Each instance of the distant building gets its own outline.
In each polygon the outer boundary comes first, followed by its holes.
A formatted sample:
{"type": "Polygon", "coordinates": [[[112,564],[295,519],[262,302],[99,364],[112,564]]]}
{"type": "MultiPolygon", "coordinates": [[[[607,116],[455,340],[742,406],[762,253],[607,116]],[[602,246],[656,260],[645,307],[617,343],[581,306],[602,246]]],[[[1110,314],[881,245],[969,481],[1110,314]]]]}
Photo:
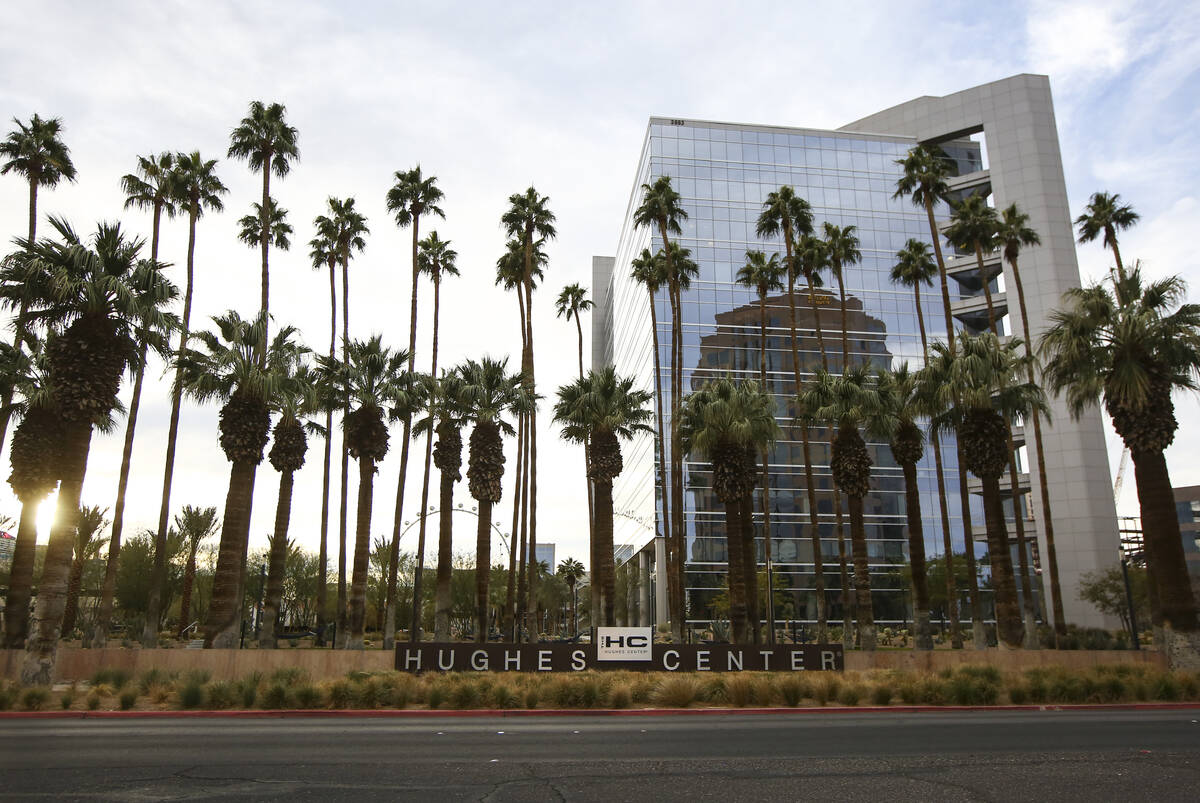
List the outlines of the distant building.
{"type": "Polygon", "coordinates": [[[1184,553],[1190,575],[1194,584],[1200,581],[1200,486],[1186,486],[1173,489],[1183,545],[1184,553]]]}
{"type": "Polygon", "coordinates": [[[538,543],[536,546],[536,558],[539,562],[543,562],[548,566],[550,571],[554,572],[557,566],[556,559],[556,544],[552,543],[538,543]]]}
{"type": "Polygon", "coordinates": [[[16,540],[15,536],[7,532],[0,531],[0,563],[6,563],[11,562],[15,548],[16,540]]]}

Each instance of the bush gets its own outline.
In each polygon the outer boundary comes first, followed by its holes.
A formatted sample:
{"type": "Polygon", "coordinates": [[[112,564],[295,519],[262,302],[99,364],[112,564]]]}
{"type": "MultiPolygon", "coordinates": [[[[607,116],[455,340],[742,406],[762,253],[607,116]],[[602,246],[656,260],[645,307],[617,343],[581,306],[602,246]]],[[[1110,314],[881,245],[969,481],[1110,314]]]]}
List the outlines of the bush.
{"type": "Polygon", "coordinates": [[[1018,682],[1008,686],[1008,694],[1010,703],[1014,705],[1022,705],[1026,704],[1029,698],[1029,693],[1025,686],[1018,682]]]}
{"type": "Polygon", "coordinates": [[[62,710],[69,710],[74,702],[76,695],[76,690],[73,685],[60,696],[60,706],[62,710]]]}
{"type": "Polygon", "coordinates": [[[284,667],[273,671],[269,677],[270,682],[275,683],[279,683],[289,687],[299,684],[308,680],[308,674],[302,669],[298,667],[284,667]]]}
{"type": "Polygon", "coordinates": [[[119,696],[119,705],[121,710],[128,710],[132,709],[136,702],[138,697],[138,691],[132,687],[121,692],[119,696]]]}
{"type": "Polygon", "coordinates": [[[263,709],[272,710],[279,710],[289,708],[289,688],[287,684],[283,682],[275,681],[268,684],[263,693],[261,705],[263,709]]]}
{"type": "Polygon", "coordinates": [[[716,674],[706,679],[703,683],[703,700],[710,702],[720,704],[728,701],[727,690],[726,686],[727,682],[725,677],[721,674],[716,674]]]}
{"type": "Polygon", "coordinates": [[[228,682],[217,682],[211,684],[207,689],[208,703],[209,707],[216,710],[232,708],[236,703],[239,697],[238,690],[234,685],[228,682]]]}
{"type": "Polygon", "coordinates": [[[836,701],[839,697],[841,689],[841,684],[839,678],[834,675],[830,675],[821,679],[816,685],[813,690],[813,696],[820,706],[825,706],[831,700],[836,701]]]}
{"type": "Polygon", "coordinates": [[[879,706],[885,706],[889,705],[894,694],[892,688],[885,683],[881,683],[875,686],[871,693],[871,700],[874,705],[879,706]]]}
{"type": "Polygon", "coordinates": [[[686,675],[667,677],[660,683],[655,695],[655,702],[662,706],[672,708],[687,708],[700,697],[701,689],[700,683],[694,678],[686,675]]]}
{"type": "Polygon", "coordinates": [[[323,696],[319,688],[310,683],[302,683],[295,688],[294,698],[297,706],[302,709],[314,709],[321,708],[323,703],[323,696]]]}
{"type": "MultiPolygon", "coordinates": [[[[168,685],[174,679],[173,674],[159,668],[152,668],[142,672],[138,679],[138,687],[141,694],[149,694],[152,687],[168,685]]],[[[122,670],[114,670],[114,674],[111,680],[112,685],[119,691],[124,684],[117,676],[122,670]]],[[[125,673],[127,682],[129,673],[125,673]]]]}
{"type": "Polygon", "coordinates": [[[809,695],[808,685],[802,678],[794,675],[790,675],[781,679],[776,685],[777,690],[785,705],[789,707],[798,707],[802,700],[809,695]]]}
{"type": "Polygon", "coordinates": [[[261,677],[261,673],[253,673],[243,679],[238,686],[238,691],[243,709],[247,710],[251,709],[255,706],[259,684],[261,677]]]}
{"type": "Polygon", "coordinates": [[[535,709],[538,707],[540,697],[538,688],[535,686],[531,686],[526,689],[524,700],[525,707],[528,709],[535,709]]]}
{"type": "Polygon", "coordinates": [[[430,686],[427,698],[427,704],[430,709],[438,709],[447,701],[447,692],[446,685],[441,682],[435,682],[430,686]]]}
{"type": "Polygon", "coordinates": [[[748,676],[739,674],[731,677],[725,682],[725,692],[727,701],[738,708],[756,704],[758,700],[758,685],[748,676]]]}
{"type": "Polygon", "coordinates": [[[178,691],[178,698],[179,704],[182,709],[194,709],[202,706],[205,698],[205,693],[204,683],[195,678],[185,682],[178,691]]]}
{"type": "Polygon", "coordinates": [[[185,681],[191,683],[196,683],[202,686],[208,683],[211,678],[211,671],[204,669],[194,669],[188,671],[184,676],[185,681]]]}
{"type": "Polygon", "coordinates": [[[1,680],[0,681],[0,711],[5,711],[9,710],[15,701],[16,695],[16,691],[1,680]]]}
{"type": "Polygon", "coordinates": [[[633,683],[630,689],[632,701],[637,704],[644,704],[649,703],[653,696],[656,688],[655,682],[647,676],[643,675],[633,683]]]}
{"type": "Polygon", "coordinates": [[[847,684],[841,687],[837,697],[838,702],[846,706],[857,706],[860,700],[865,695],[865,689],[861,685],[855,684],[847,684]]]}
{"type": "Polygon", "coordinates": [[[614,709],[625,709],[630,707],[632,703],[632,696],[630,687],[623,685],[613,687],[609,694],[609,706],[614,709]]]}
{"type": "Polygon", "coordinates": [[[914,681],[908,681],[899,685],[897,689],[897,693],[901,700],[906,705],[919,705],[922,701],[921,691],[919,685],[914,681]]]}
{"type": "Polygon", "coordinates": [[[378,707],[382,697],[391,695],[384,694],[381,684],[376,678],[368,676],[360,682],[354,685],[355,689],[353,704],[355,708],[364,709],[374,709],[378,707]]]}
{"type": "Polygon", "coordinates": [[[520,697],[510,686],[500,683],[493,687],[491,691],[491,698],[495,706],[499,709],[515,709],[520,707],[520,697]]]}
{"type": "Polygon", "coordinates": [[[32,687],[25,690],[21,696],[21,702],[24,709],[28,711],[40,711],[48,700],[50,695],[50,689],[43,687],[32,687]]]}
{"type": "Polygon", "coordinates": [[[450,691],[449,698],[452,707],[458,709],[473,709],[479,707],[481,696],[478,684],[470,680],[465,680],[454,684],[454,688],[450,691]]]}
{"type": "Polygon", "coordinates": [[[1150,690],[1152,698],[1159,701],[1173,702],[1179,700],[1181,696],[1181,690],[1180,685],[1174,676],[1168,673],[1162,673],[1151,682],[1150,690]]]}
{"type": "Polygon", "coordinates": [[[89,711],[94,711],[99,709],[101,702],[101,696],[95,692],[91,692],[86,699],[86,706],[89,711]]]}

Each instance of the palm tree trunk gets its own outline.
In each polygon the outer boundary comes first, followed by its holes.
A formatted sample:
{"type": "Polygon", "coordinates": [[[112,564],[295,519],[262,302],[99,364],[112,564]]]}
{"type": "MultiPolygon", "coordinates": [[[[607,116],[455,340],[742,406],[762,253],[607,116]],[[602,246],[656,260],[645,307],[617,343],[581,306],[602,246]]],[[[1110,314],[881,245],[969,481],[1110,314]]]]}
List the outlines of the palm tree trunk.
{"type": "Polygon", "coordinates": [[[599,561],[599,583],[601,587],[602,607],[602,620],[598,623],[604,626],[614,626],[615,619],[616,586],[613,535],[613,514],[612,481],[600,479],[594,482],[595,490],[596,518],[594,530],[597,557],[599,561]]]}
{"type": "Polygon", "coordinates": [[[926,560],[921,510],[920,491],[915,463],[903,463],[902,468],[905,486],[906,508],[906,518],[908,530],[909,559],[912,578],[914,627],[915,631],[914,646],[916,650],[933,650],[933,644],[930,620],[930,598],[927,579],[926,560]]]}
{"type": "Polygon", "coordinates": [[[847,501],[850,523],[855,577],[856,615],[861,649],[865,651],[874,651],[876,646],[876,631],[874,622],[868,557],[863,514],[863,497],[847,494],[847,501]]]}
{"type": "MultiPolygon", "coordinates": [[[[28,231],[27,235],[31,248],[35,242],[37,213],[37,190],[39,179],[36,174],[31,174],[29,178],[28,231]]],[[[10,405],[12,400],[12,391],[10,390],[3,394],[3,398],[0,402],[0,452],[2,452],[11,415],[10,405]]],[[[26,320],[28,309],[28,304],[27,300],[22,300],[17,318],[15,322],[15,334],[13,343],[14,349],[20,349],[26,335],[26,320]]]]}
{"type": "Polygon", "coordinates": [[[439,510],[439,543],[435,619],[435,642],[446,642],[450,640],[450,621],[452,610],[451,585],[453,569],[452,538],[452,526],[454,474],[443,470],[440,477],[439,510]]]}
{"type": "Polygon", "coordinates": [[[61,632],[63,637],[68,637],[74,631],[78,614],[78,602],[81,590],[84,565],[83,554],[78,552],[74,556],[69,577],[61,632]]]}
{"type": "MultiPolygon", "coordinates": [[[[1054,627],[1056,637],[1066,634],[1066,623],[1057,560],[1051,501],[1046,470],[1040,416],[1037,411],[1032,411],[1031,418],[1033,426],[1037,467],[1043,515],[1042,522],[1047,550],[1047,560],[1054,627]]],[[[1017,295],[1025,342],[1026,355],[1030,360],[1028,379],[1031,383],[1035,382],[1033,364],[1032,344],[1024,293],[1017,260],[1014,256],[1009,262],[1017,295]]]]}
{"type": "Polygon", "coordinates": [[[259,648],[273,649],[277,647],[276,628],[279,619],[287,553],[287,542],[294,483],[294,474],[290,471],[281,472],[274,531],[270,549],[268,573],[266,581],[263,620],[258,643],[259,648]]]}
{"type": "MultiPolygon", "coordinates": [[[[260,308],[264,315],[269,313],[269,263],[270,223],[269,210],[268,206],[270,201],[269,190],[269,183],[272,155],[268,152],[263,163],[263,171],[262,194],[260,214],[261,224],[260,238],[261,260],[261,297],[260,308]]],[[[260,358],[260,364],[265,365],[266,352],[270,342],[268,330],[269,318],[264,323],[264,336],[260,358]]]]}
{"type": "Polygon", "coordinates": [[[670,493],[667,478],[665,435],[663,415],[663,397],[661,377],[661,362],[656,303],[654,293],[650,291],[649,299],[652,327],[652,344],[654,355],[654,390],[655,394],[657,467],[660,500],[663,512],[661,518],[666,558],[665,572],[666,576],[668,601],[677,599],[681,591],[678,586],[679,577],[675,569],[676,554],[672,534],[669,500],[670,493]]]}
{"type": "MultiPolygon", "coordinates": [[[[537,405],[535,400],[530,409],[527,435],[529,439],[529,450],[527,471],[529,484],[529,522],[528,559],[536,563],[537,527],[537,405]]],[[[528,353],[528,381],[531,394],[536,393],[532,305],[532,282],[527,278],[526,285],[527,328],[528,338],[526,346],[528,353]]],[[[529,608],[536,612],[536,597],[537,571],[528,571],[529,608]]],[[[540,629],[536,621],[527,634],[530,643],[537,643],[540,629]]],[[[530,257],[527,250],[527,262],[530,257]]]]}
{"type": "Polygon", "coordinates": [[[349,636],[345,649],[362,650],[365,622],[365,614],[370,545],[370,529],[373,499],[374,459],[361,455],[358,459],[359,467],[359,481],[357,507],[356,538],[353,562],[353,571],[350,589],[348,626],[349,636]]]}
{"type": "Polygon", "coordinates": [[[23,501],[18,527],[18,537],[15,545],[10,568],[9,590],[6,598],[4,646],[10,649],[24,648],[28,631],[37,535],[37,509],[44,499],[23,501]]]}
{"type": "MultiPolygon", "coordinates": [[[[827,623],[828,619],[823,560],[816,489],[812,468],[810,430],[807,422],[802,422],[800,427],[803,452],[806,488],[813,553],[814,579],[814,590],[817,625],[817,643],[826,643],[828,636],[827,623]]],[[[794,271],[788,270],[788,292],[792,357],[793,361],[794,394],[799,395],[802,385],[795,297],[794,271]]],[[[788,242],[789,266],[791,263],[791,243],[788,242]]],[[[811,302],[812,292],[810,287],[809,294],[811,302]]]]}
{"type": "MultiPolygon", "coordinates": [[[[588,504],[588,519],[589,541],[592,540],[594,509],[593,490],[591,481],[587,474],[587,468],[590,464],[590,444],[585,438],[584,445],[585,470],[584,474],[588,504]]],[[[580,380],[584,380],[583,349],[583,338],[579,312],[577,308],[574,315],[577,326],[578,342],[579,376],[580,380]]]]}
{"type": "MultiPolygon", "coordinates": [[[[861,621],[859,614],[860,597],[857,592],[851,594],[851,588],[849,584],[848,567],[845,559],[843,515],[839,489],[834,487],[834,501],[837,532],[841,562],[843,598],[848,604],[849,618],[859,624],[859,641],[862,642],[861,621]]],[[[841,273],[841,266],[835,263],[833,272],[837,279],[839,287],[839,299],[841,322],[842,363],[840,372],[844,375],[849,367],[847,324],[847,311],[844,282],[841,273]]],[[[843,645],[849,647],[852,642],[851,628],[847,622],[843,629],[843,645]]],[[[856,550],[852,543],[852,551],[856,550]]],[[[852,532],[852,542],[854,537],[852,532]]]]}
{"type": "Polygon", "coordinates": [[[228,649],[238,647],[242,604],[241,592],[242,558],[249,529],[253,492],[257,466],[247,461],[232,463],[225,507],[217,564],[213,580],[212,593],[207,620],[204,627],[205,648],[228,649]]]}
{"type": "Polygon", "coordinates": [[[1016,649],[1022,647],[1024,631],[1011,563],[1010,549],[1000,495],[999,476],[980,477],[983,488],[983,499],[994,590],[994,600],[998,640],[1001,646],[1016,649]]]}
{"type": "Polygon", "coordinates": [[[753,522],[753,492],[747,492],[738,507],[741,520],[741,534],[742,566],[749,634],[753,643],[759,644],[763,643],[757,576],[757,553],[753,522]]]}
{"type": "Polygon", "coordinates": [[[180,637],[185,633],[184,629],[190,626],[191,605],[196,571],[196,549],[199,541],[194,541],[191,546],[185,568],[181,594],[180,637]]]}
{"type": "Polygon", "coordinates": [[[678,421],[681,407],[682,381],[682,332],[680,294],[677,284],[673,282],[669,289],[672,307],[671,427],[671,443],[670,447],[671,463],[671,495],[672,529],[675,540],[675,568],[679,593],[672,616],[672,638],[681,643],[686,625],[687,597],[687,541],[683,503],[683,458],[679,443],[679,428],[678,421]]]}
{"type": "MultiPolygon", "coordinates": [[[[350,412],[348,395],[343,401],[343,434],[341,446],[341,482],[339,504],[339,542],[338,593],[336,621],[335,649],[346,649],[352,634],[349,622],[349,604],[347,584],[348,493],[349,471],[349,452],[346,442],[344,427],[350,412]]],[[[348,318],[348,245],[341,260],[343,290],[342,299],[343,317],[343,360],[345,362],[349,343],[348,318]]]]}
{"type": "Polygon", "coordinates": [[[62,475],[60,482],[55,519],[45,553],[39,589],[20,679],[22,684],[48,686],[53,681],[57,647],[61,630],[74,542],[79,516],[79,503],[86,470],[92,430],[91,424],[72,423],[67,425],[63,443],[62,475]]]}
{"type": "Polygon", "coordinates": [[[527,599],[528,545],[527,541],[528,531],[529,454],[529,443],[528,432],[530,425],[527,413],[525,419],[525,441],[523,446],[525,455],[522,479],[520,508],[521,512],[516,601],[514,624],[514,642],[521,641],[526,622],[527,599]]]}
{"type": "Polygon", "coordinates": [[[475,641],[479,643],[487,643],[489,628],[489,595],[491,552],[492,501],[486,500],[478,500],[478,509],[475,577],[476,583],[476,628],[475,641]]]}
{"type": "Polygon", "coordinates": [[[1157,590],[1158,604],[1153,623],[1157,631],[1156,642],[1170,647],[1170,633],[1194,633],[1198,629],[1196,604],[1184,554],[1168,467],[1162,451],[1131,451],[1152,585],[1157,590]]]}
{"type": "Polygon", "coordinates": [[[740,514],[741,500],[724,500],[725,509],[726,539],[728,562],[728,576],[729,611],[732,639],[735,644],[749,644],[748,621],[744,565],[744,553],[742,547],[742,518],[740,514]]]}
{"type": "Polygon", "coordinates": [[[517,453],[515,471],[515,487],[513,493],[513,521],[509,539],[509,562],[506,580],[506,593],[502,621],[502,628],[506,638],[510,641],[515,641],[515,614],[518,546],[517,542],[519,530],[521,509],[520,498],[523,485],[524,445],[524,415],[519,413],[517,431],[517,453]]]}
{"type": "MultiPolygon", "coordinates": [[[[332,459],[333,413],[331,408],[326,411],[323,464],[322,499],[319,554],[318,560],[317,617],[317,646],[324,646],[328,621],[327,592],[329,511],[332,459]]],[[[331,365],[336,355],[336,275],[333,264],[329,264],[331,316],[330,343],[328,357],[331,365]]]]}
{"type": "MultiPolygon", "coordinates": [[[[408,372],[414,373],[418,317],[419,270],[418,265],[419,237],[419,214],[413,213],[412,218],[411,263],[412,271],[410,313],[410,327],[408,372]]],[[[401,462],[399,474],[392,546],[391,550],[393,568],[398,564],[399,540],[402,523],[403,500],[405,488],[411,435],[411,417],[406,415],[403,426],[401,453],[401,462]]],[[[410,643],[421,639],[421,590],[424,568],[424,503],[418,513],[422,518],[416,556],[412,594],[412,605],[409,638],[410,643]]],[[[391,607],[395,606],[395,575],[394,568],[389,578],[389,598],[393,600],[391,607]]]]}
{"type": "MultiPolygon", "coordinates": [[[[767,619],[766,630],[766,644],[775,644],[774,632],[775,622],[772,586],[772,555],[770,505],[770,479],[769,466],[770,450],[765,448],[762,451],[762,496],[764,556],[766,569],[767,593],[765,611],[767,619]]],[[[764,393],[768,393],[766,345],[767,337],[767,319],[765,301],[765,295],[760,295],[760,382],[764,393]]]]}
{"type": "MultiPolygon", "coordinates": [[[[172,404],[165,461],[163,485],[157,530],[155,536],[155,554],[147,606],[147,615],[142,637],[142,646],[147,647],[157,646],[157,624],[160,617],[161,595],[166,577],[165,553],[170,513],[170,500],[182,398],[182,367],[177,363],[172,394],[172,404]]],[[[196,224],[199,214],[198,206],[194,203],[189,210],[189,229],[186,268],[186,285],[179,347],[176,355],[181,359],[187,347],[190,331],[190,318],[194,287],[194,260],[196,233],[196,224]]]]}

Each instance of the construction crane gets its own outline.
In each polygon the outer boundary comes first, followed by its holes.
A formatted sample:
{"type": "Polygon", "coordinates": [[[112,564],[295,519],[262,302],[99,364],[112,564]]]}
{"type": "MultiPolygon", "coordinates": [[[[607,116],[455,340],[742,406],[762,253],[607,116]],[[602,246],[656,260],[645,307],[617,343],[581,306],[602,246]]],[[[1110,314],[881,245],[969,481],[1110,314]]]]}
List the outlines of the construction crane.
{"type": "Polygon", "coordinates": [[[1124,479],[1130,453],[1128,447],[1125,447],[1122,452],[1117,474],[1114,483],[1113,491],[1114,495],[1114,501],[1119,505],[1120,498],[1120,494],[1124,479]]]}

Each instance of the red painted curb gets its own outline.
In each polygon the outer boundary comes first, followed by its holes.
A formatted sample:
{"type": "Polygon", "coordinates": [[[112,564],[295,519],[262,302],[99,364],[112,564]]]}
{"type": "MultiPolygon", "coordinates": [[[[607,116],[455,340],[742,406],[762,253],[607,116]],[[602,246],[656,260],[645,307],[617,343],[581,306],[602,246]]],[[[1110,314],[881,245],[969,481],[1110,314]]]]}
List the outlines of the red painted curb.
{"type": "Polygon", "coordinates": [[[765,715],[919,713],[999,711],[1014,712],[1200,710],[1200,703],[1174,703],[997,705],[993,706],[874,706],[852,707],[634,709],[487,709],[465,710],[379,709],[206,710],[0,712],[0,719],[110,719],[205,718],[467,718],[588,717],[691,716],[726,715],[765,715]]]}

